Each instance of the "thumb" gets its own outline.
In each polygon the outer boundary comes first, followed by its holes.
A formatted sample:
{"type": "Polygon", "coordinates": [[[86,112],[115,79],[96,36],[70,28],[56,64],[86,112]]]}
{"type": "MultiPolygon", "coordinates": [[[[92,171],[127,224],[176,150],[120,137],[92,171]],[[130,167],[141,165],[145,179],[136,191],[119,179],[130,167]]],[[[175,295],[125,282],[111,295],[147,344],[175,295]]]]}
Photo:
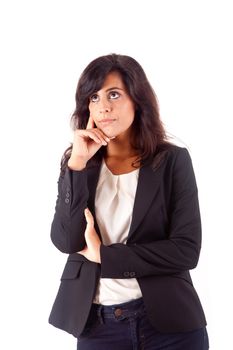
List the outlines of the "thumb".
{"type": "Polygon", "coordinates": [[[88,226],[90,227],[94,227],[94,219],[92,215],[92,214],[88,208],[86,208],[84,212],[87,223],[88,226]]]}

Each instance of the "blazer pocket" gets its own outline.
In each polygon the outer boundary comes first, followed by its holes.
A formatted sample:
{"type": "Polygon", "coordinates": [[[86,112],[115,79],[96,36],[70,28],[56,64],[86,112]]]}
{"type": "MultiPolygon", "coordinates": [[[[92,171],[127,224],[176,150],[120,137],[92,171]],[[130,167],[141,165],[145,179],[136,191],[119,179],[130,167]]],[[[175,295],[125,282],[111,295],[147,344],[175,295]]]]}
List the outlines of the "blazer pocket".
{"type": "Polygon", "coordinates": [[[80,273],[81,267],[83,263],[82,261],[68,261],[66,264],[61,277],[61,280],[69,280],[78,278],[80,273]]]}

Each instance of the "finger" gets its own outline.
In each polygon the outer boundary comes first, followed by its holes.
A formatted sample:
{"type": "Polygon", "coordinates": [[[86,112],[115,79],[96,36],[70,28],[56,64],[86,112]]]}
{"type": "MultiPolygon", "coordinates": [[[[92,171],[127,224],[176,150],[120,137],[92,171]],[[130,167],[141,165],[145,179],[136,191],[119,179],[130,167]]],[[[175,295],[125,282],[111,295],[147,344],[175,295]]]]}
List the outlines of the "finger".
{"type": "Polygon", "coordinates": [[[97,135],[99,134],[94,132],[95,129],[91,130],[84,130],[78,129],[80,130],[76,130],[76,136],[79,137],[89,138],[96,142],[96,143],[101,144],[103,140],[102,139],[99,135],[97,135]]]}
{"type": "Polygon", "coordinates": [[[96,128],[94,121],[95,120],[91,117],[93,116],[89,116],[89,117],[86,129],[95,129],[96,133],[97,131],[101,137],[102,140],[103,138],[105,142],[109,142],[110,140],[100,129],[96,128]]]}
{"type": "Polygon", "coordinates": [[[101,139],[102,140],[106,142],[109,142],[110,140],[110,138],[102,132],[103,131],[97,128],[93,130],[97,135],[98,133],[98,135],[101,139]]]}
{"type": "Polygon", "coordinates": [[[82,251],[76,252],[79,254],[85,256],[87,251],[87,246],[85,246],[85,247],[82,251]]]}
{"type": "Polygon", "coordinates": [[[87,130],[80,129],[76,130],[76,133],[77,137],[88,137],[95,141],[95,142],[103,145],[107,145],[107,141],[108,143],[110,140],[109,138],[101,133],[101,131],[96,128],[87,130]]]}
{"type": "Polygon", "coordinates": [[[92,226],[90,227],[94,227],[94,219],[92,215],[92,214],[88,208],[86,208],[84,212],[87,223],[87,225],[92,226]]]}
{"type": "Polygon", "coordinates": [[[93,132],[86,135],[87,136],[97,143],[99,144],[103,144],[103,141],[100,136],[99,138],[99,135],[94,133],[95,132],[93,132]]]}
{"type": "Polygon", "coordinates": [[[106,137],[104,137],[98,129],[91,129],[93,130],[89,130],[85,131],[89,134],[85,135],[88,136],[94,140],[96,142],[106,146],[107,144],[110,140],[106,137]]]}
{"type": "Polygon", "coordinates": [[[94,121],[92,117],[90,115],[88,121],[86,128],[87,129],[91,129],[95,127],[94,121]]]}

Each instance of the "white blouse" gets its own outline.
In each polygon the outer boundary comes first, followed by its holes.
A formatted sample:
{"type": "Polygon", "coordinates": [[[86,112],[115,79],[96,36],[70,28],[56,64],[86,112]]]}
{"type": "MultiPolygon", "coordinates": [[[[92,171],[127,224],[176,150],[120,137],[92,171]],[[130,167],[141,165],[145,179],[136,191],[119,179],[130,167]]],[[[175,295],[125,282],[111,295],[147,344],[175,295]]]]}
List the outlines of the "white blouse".
{"type": "MultiPolygon", "coordinates": [[[[129,173],[118,175],[114,175],[107,167],[104,161],[102,162],[99,179],[96,191],[95,202],[95,207],[96,219],[101,233],[102,239],[104,245],[110,245],[116,243],[126,243],[132,218],[132,214],[139,173],[139,168],[129,173]]],[[[94,302],[105,305],[110,305],[127,302],[128,301],[139,298],[142,296],[140,288],[136,279],[135,278],[125,279],[120,279],[100,278],[94,302]]],[[[119,258],[119,265],[120,263],[120,256],[119,258]]]]}

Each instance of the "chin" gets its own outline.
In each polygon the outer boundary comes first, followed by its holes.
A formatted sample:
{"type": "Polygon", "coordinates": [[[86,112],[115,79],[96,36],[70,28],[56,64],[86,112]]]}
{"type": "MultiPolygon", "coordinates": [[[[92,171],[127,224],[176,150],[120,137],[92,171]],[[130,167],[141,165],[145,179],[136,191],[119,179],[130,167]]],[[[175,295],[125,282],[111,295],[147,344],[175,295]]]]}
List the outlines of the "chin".
{"type": "Polygon", "coordinates": [[[112,138],[114,138],[118,135],[116,133],[112,132],[105,132],[105,135],[111,139],[112,138]]]}
{"type": "Polygon", "coordinates": [[[117,135],[118,137],[117,133],[112,130],[108,130],[107,128],[103,128],[101,129],[107,137],[111,139],[111,138],[115,138],[117,135]]]}

